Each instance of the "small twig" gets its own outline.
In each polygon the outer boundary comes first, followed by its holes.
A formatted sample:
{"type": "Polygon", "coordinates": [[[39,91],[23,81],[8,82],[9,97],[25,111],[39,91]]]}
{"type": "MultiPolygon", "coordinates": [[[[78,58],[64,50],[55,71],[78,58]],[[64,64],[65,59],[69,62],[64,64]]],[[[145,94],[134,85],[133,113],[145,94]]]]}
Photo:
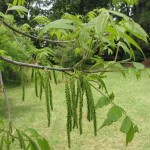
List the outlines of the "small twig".
{"type": "Polygon", "coordinates": [[[31,68],[35,68],[45,70],[52,70],[64,72],[65,71],[72,71],[73,73],[74,69],[70,68],[55,68],[47,66],[38,65],[25,63],[12,60],[9,59],[0,55],[0,59],[4,61],[18,66],[22,66],[31,68]]]}
{"type": "Polygon", "coordinates": [[[7,27],[15,32],[19,33],[20,34],[30,38],[33,39],[44,41],[50,42],[53,43],[65,43],[74,42],[75,40],[76,39],[69,41],[62,41],[52,40],[44,38],[39,38],[35,36],[31,35],[30,35],[15,28],[10,25],[3,20],[2,19],[3,24],[7,27]]]}

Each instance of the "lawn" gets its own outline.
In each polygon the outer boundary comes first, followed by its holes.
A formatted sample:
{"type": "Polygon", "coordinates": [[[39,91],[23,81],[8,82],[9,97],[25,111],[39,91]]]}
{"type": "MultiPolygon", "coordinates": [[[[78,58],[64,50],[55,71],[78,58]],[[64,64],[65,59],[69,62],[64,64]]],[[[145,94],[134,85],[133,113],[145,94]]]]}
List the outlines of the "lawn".
{"type": "MultiPolygon", "coordinates": [[[[108,89],[110,93],[113,91],[115,95],[115,102],[126,110],[127,113],[138,126],[140,132],[135,135],[134,139],[126,149],[125,142],[125,135],[119,131],[122,119],[108,127],[104,127],[104,128],[98,131],[97,137],[94,137],[92,123],[88,123],[84,118],[83,127],[83,135],[79,136],[79,131],[76,130],[72,132],[71,136],[72,140],[72,150],[136,150],[150,150],[150,141],[149,143],[150,135],[150,79],[144,72],[141,80],[137,80],[133,77],[126,79],[122,77],[119,73],[109,73],[107,79],[105,79],[108,89]]],[[[48,139],[51,146],[53,150],[67,150],[66,121],[66,105],[64,91],[64,83],[60,82],[57,86],[53,83],[53,94],[54,110],[52,113],[51,123],[51,127],[47,128],[46,109],[44,95],[41,101],[35,97],[34,92],[34,85],[30,83],[26,86],[26,100],[22,103],[21,96],[21,87],[7,88],[7,92],[11,105],[13,122],[15,126],[23,130],[28,127],[38,129],[39,133],[48,139]]],[[[101,109],[97,109],[97,124],[98,128],[100,127],[106,117],[106,115],[110,106],[101,109]]],[[[4,99],[1,92],[0,94],[0,118],[7,120],[7,112],[4,99]]],[[[96,102],[100,96],[96,91],[93,90],[96,102]]],[[[18,149],[15,144],[12,149],[16,150],[18,149]]],[[[85,116],[86,114],[86,107],[85,109],[85,116]]]]}

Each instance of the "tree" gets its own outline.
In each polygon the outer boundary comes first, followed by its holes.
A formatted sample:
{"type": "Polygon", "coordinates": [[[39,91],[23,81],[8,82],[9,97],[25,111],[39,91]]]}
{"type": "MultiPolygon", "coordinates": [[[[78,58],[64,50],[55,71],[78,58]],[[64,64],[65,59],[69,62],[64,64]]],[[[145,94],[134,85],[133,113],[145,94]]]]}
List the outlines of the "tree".
{"type": "MultiPolygon", "coordinates": [[[[131,142],[136,132],[138,132],[138,128],[123,109],[114,102],[114,94],[108,92],[103,79],[107,72],[120,71],[125,77],[127,72],[134,74],[138,79],[140,75],[140,71],[145,69],[143,65],[133,62],[134,67],[128,70],[123,68],[120,63],[126,62],[132,58],[134,58],[134,52],[133,47],[135,47],[144,55],[142,50],[133,37],[138,38],[146,43],[148,37],[145,31],[136,23],[130,18],[123,14],[116,11],[103,9],[97,9],[88,13],[86,21],[78,16],[69,14],[65,14],[62,18],[52,22],[44,16],[37,16],[33,19],[39,23],[34,29],[27,24],[17,26],[8,13],[11,11],[16,11],[20,14],[28,12],[26,8],[22,6],[15,5],[16,3],[7,9],[6,13],[0,13],[1,19],[1,29],[11,31],[19,40],[25,38],[30,49],[28,52],[29,56],[28,59],[14,56],[14,53],[11,53],[7,48],[0,50],[0,61],[1,59],[0,69],[5,71],[5,64],[7,63],[18,66],[20,69],[22,89],[22,100],[25,100],[25,75],[23,67],[27,67],[32,68],[32,78],[35,84],[35,93],[37,97],[41,98],[42,93],[44,92],[46,100],[48,126],[50,126],[51,112],[53,109],[53,103],[51,85],[51,79],[57,84],[56,71],[62,72],[65,78],[65,91],[67,115],[67,125],[66,127],[68,139],[68,146],[71,147],[71,139],[70,135],[72,130],[76,128],[82,133],[83,95],[85,95],[87,104],[87,119],[89,122],[93,122],[93,130],[96,137],[97,133],[96,109],[109,105],[113,106],[109,110],[106,118],[101,126],[101,128],[108,126],[117,121],[122,117],[124,117],[120,130],[122,132],[126,134],[126,145],[131,142]],[[64,59],[66,55],[61,54],[60,48],[65,52],[70,50],[79,57],[69,66],[68,64],[68,60],[64,59]],[[117,61],[118,53],[122,51],[129,54],[129,58],[126,60],[117,61]],[[105,52],[111,55],[115,53],[115,57],[113,61],[107,62],[102,57],[105,52]],[[92,93],[92,89],[96,90],[102,95],[96,104],[92,93]],[[30,40],[34,39],[39,40],[42,48],[35,48],[30,40]],[[37,32],[38,36],[30,34],[31,30],[37,32]],[[113,16],[118,16],[122,19],[119,21],[114,19],[113,16]],[[87,61],[92,61],[91,65],[87,67],[87,61]]],[[[50,149],[50,148],[46,139],[41,137],[34,129],[28,129],[31,135],[30,137],[26,132],[22,132],[20,129],[16,129],[12,123],[10,106],[3,83],[2,75],[0,73],[0,81],[7,103],[9,118],[9,129],[6,131],[4,127],[0,129],[2,136],[1,140],[2,146],[9,148],[13,141],[19,140],[20,144],[20,148],[27,149],[28,146],[32,149],[50,149]]],[[[25,54],[20,52],[21,56],[25,54]]]]}

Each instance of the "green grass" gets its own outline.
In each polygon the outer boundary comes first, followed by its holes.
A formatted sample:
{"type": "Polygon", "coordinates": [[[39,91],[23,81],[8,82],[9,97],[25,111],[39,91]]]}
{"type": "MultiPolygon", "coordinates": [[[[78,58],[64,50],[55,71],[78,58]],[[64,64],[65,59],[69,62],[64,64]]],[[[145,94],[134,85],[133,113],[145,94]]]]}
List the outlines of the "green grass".
{"type": "MultiPolygon", "coordinates": [[[[105,81],[107,86],[110,93],[113,91],[115,95],[115,102],[126,110],[127,113],[138,126],[139,128],[139,133],[136,134],[133,141],[129,145],[126,149],[125,142],[125,135],[119,131],[122,119],[108,127],[104,127],[104,128],[98,131],[97,137],[94,137],[93,130],[93,124],[86,121],[86,107],[85,112],[83,126],[83,135],[79,136],[79,131],[76,130],[72,132],[71,136],[72,142],[72,150],[150,150],[150,141],[149,143],[150,135],[150,80],[147,75],[143,73],[143,76],[140,81],[133,78],[128,79],[124,79],[119,73],[110,73],[105,81]]],[[[66,105],[64,91],[64,83],[62,82],[57,86],[53,84],[53,94],[54,110],[52,113],[51,123],[51,127],[47,128],[46,109],[44,95],[42,101],[35,97],[34,90],[34,85],[32,84],[27,85],[26,90],[26,100],[22,103],[21,96],[21,87],[13,88],[8,88],[7,92],[11,105],[13,122],[15,126],[23,130],[29,127],[34,128],[38,130],[40,134],[47,138],[51,146],[55,150],[68,150],[67,144],[66,127],[66,105]]],[[[106,117],[106,115],[110,106],[97,110],[97,124],[98,128],[100,127],[106,117]]],[[[0,118],[7,120],[7,111],[4,99],[1,92],[0,94],[0,118]]],[[[97,101],[100,96],[96,91],[94,91],[95,101],[97,101]]],[[[18,148],[14,146],[12,149],[15,150],[18,148]]]]}

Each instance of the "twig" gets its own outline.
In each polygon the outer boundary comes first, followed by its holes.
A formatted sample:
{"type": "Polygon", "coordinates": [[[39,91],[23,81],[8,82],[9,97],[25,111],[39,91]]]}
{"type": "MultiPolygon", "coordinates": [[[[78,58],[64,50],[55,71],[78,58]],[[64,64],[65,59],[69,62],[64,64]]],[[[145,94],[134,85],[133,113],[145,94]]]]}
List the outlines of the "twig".
{"type": "Polygon", "coordinates": [[[35,36],[31,35],[30,35],[15,28],[10,25],[3,20],[2,19],[3,24],[7,27],[15,32],[16,32],[27,37],[29,37],[29,38],[38,40],[45,41],[53,43],[66,43],[73,42],[76,40],[66,41],[62,41],[52,40],[44,38],[39,38],[35,36]]]}
{"type": "Polygon", "coordinates": [[[0,55],[0,59],[4,61],[18,66],[22,66],[32,68],[34,68],[46,70],[52,70],[64,72],[65,71],[72,71],[73,73],[74,69],[72,68],[57,68],[46,66],[31,64],[25,63],[12,60],[9,59],[0,55]]]}

